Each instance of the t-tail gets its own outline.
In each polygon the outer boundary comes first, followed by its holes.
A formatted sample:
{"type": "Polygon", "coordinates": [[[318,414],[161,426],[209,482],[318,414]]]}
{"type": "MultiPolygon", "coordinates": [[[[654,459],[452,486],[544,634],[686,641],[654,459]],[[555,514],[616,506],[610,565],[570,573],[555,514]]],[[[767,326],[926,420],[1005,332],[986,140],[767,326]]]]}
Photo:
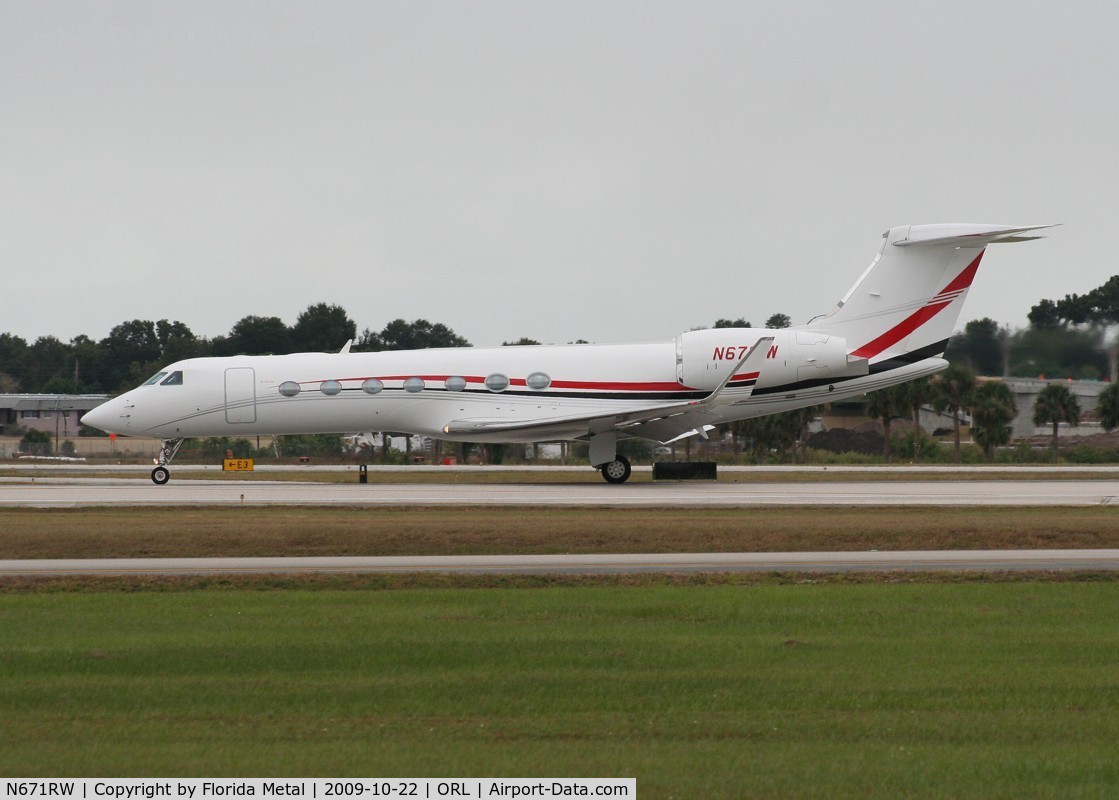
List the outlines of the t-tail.
{"type": "Polygon", "coordinates": [[[865,359],[872,364],[884,361],[915,361],[943,355],[987,246],[993,243],[1025,241],[1040,237],[1027,234],[1050,225],[1018,226],[975,224],[939,224],[895,227],[885,233],[881,248],[871,264],[832,312],[809,323],[805,328],[844,338],[851,360],[865,359]]]}

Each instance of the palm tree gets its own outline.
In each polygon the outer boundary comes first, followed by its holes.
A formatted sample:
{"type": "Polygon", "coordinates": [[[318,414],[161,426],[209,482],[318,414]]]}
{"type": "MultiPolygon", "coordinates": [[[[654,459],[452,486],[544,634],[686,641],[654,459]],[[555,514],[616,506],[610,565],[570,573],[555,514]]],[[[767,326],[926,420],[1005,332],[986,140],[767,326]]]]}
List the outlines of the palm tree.
{"type": "Polygon", "coordinates": [[[994,447],[1008,444],[1011,434],[1010,423],[1018,414],[1012,393],[1006,384],[998,380],[981,384],[972,394],[970,409],[972,417],[972,437],[983,449],[987,459],[992,460],[994,447]]]}
{"type": "Polygon", "coordinates": [[[936,408],[950,411],[953,419],[955,461],[960,464],[961,458],[960,433],[960,410],[969,407],[976,384],[975,374],[969,369],[961,365],[953,364],[933,378],[931,382],[937,393],[933,401],[936,408]]]}
{"type": "Polygon", "coordinates": [[[866,414],[871,418],[882,422],[884,439],[883,455],[887,464],[890,460],[890,452],[891,422],[895,419],[899,418],[906,412],[906,405],[903,399],[903,386],[893,386],[872,392],[867,395],[866,414]]]}
{"type": "Polygon", "coordinates": [[[1119,383],[1112,383],[1099,394],[1099,412],[1101,424],[1105,431],[1109,432],[1119,427],[1119,383]]]}
{"type": "Polygon", "coordinates": [[[914,463],[920,463],[921,452],[922,430],[920,423],[920,411],[921,407],[933,401],[936,392],[929,378],[920,378],[903,384],[899,387],[906,407],[912,414],[914,437],[913,443],[914,453],[914,463]]]}
{"type": "Polygon", "coordinates": [[[1058,428],[1060,421],[1074,426],[1079,421],[1080,409],[1078,401],[1066,385],[1061,383],[1050,383],[1045,386],[1036,399],[1033,412],[1033,424],[1038,425],[1052,424],[1052,455],[1054,464],[1058,459],[1058,428]]]}

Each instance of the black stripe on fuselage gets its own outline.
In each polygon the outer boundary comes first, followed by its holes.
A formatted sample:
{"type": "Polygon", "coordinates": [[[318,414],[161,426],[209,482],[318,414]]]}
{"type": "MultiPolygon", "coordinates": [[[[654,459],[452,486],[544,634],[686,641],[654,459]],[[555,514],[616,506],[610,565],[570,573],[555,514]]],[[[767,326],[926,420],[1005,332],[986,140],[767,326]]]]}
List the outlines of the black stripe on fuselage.
{"type": "MultiPolygon", "coordinates": [[[[946,339],[915,351],[909,352],[897,357],[870,365],[869,375],[883,374],[930,358],[942,356],[949,341],[946,339]]],[[[801,391],[812,388],[834,384],[862,376],[853,376],[841,378],[828,378],[808,380],[757,389],[753,392],[753,396],[761,396],[771,394],[801,391]]]]}

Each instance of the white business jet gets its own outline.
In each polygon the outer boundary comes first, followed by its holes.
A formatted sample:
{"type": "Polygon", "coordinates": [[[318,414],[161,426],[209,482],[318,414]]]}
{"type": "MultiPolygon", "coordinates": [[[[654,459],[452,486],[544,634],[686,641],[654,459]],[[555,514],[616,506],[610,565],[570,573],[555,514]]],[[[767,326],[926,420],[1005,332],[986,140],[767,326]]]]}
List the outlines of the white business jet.
{"type": "Polygon", "coordinates": [[[347,433],[366,430],[395,431],[466,442],[588,441],[590,461],[609,483],[626,482],[632,469],[616,448],[619,438],[637,437],[668,443],[690,436],[706,437],[716,425],[851,397],[936,373],[948,365],[942,357],[987,244],[1039,238],[1028,233],[1051,226],[943,224],[896,227],[885,233],[878,255],[833,310],[804,325],[785,329],[727,328],[688,331],[669,341],[641,344],[452,348],[364,353],[317,353],[193,358],[167,365],[142,385],[86,413],[81,422],[114,434],[159,437],[163,444],[151,479],[158,485],[169,481],[169,465],[185,438],[224,435],[347,433]]]}

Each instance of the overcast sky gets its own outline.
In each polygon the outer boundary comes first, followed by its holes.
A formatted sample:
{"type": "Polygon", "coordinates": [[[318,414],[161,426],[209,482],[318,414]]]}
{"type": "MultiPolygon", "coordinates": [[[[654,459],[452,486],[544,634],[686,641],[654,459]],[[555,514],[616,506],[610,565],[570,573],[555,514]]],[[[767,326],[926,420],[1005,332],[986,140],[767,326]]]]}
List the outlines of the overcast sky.
{"type": "Polygon", "coordinates": [[[986,316],[1019,327],[1036,301],[1093,289],[1119,270],[1113,255],[1119,207],[1119,6],[1110,2],[589,2],[32,2],[0,0],[0,333],[101,338],[124,319],[180,319],[201,336],[223,335],[244,315],[279,316],[290,324],[312,302],[340,303],[363,329],[400,317],[440,321],[479,346],[527,336],[547,342],[656,340],[730,316],[760,324],[775,311],[801,323],[830,309],[872,259],[885,228],[931,222],[1066,223],[1043,241],[990,248],[960,321],[986,316]]]}

